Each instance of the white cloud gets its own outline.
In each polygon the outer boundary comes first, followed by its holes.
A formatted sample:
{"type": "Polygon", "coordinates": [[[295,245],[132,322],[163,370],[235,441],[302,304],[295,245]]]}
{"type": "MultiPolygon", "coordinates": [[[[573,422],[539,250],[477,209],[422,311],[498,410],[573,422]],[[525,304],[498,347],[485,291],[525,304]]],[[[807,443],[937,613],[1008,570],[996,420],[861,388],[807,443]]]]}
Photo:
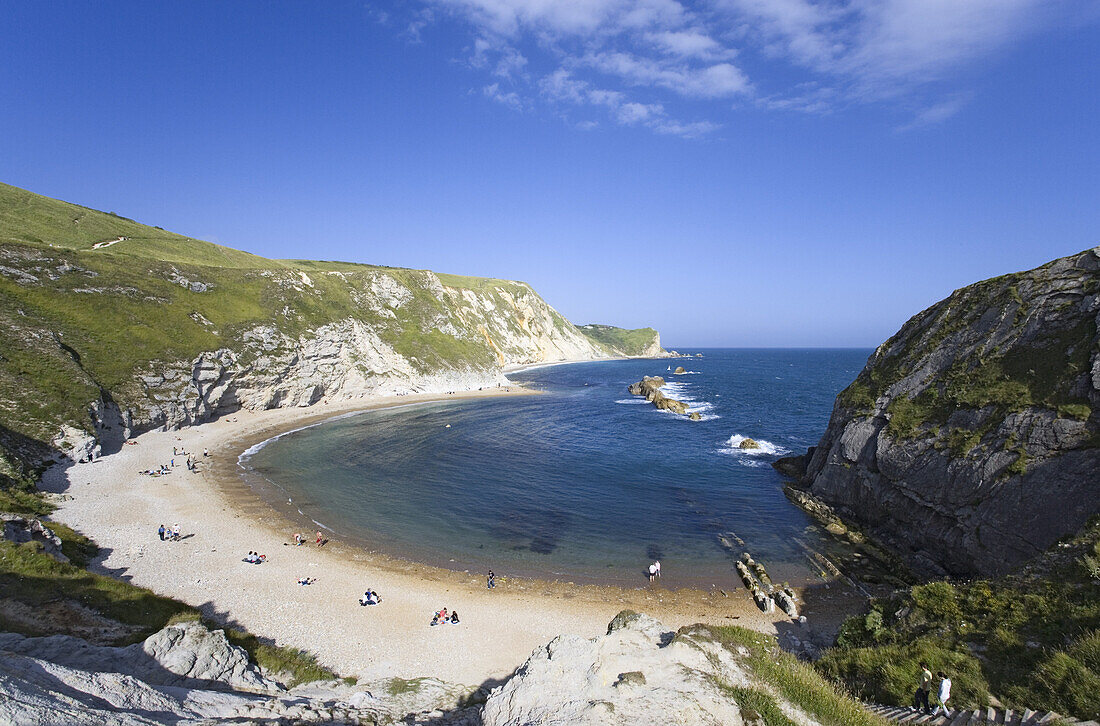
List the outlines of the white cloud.
{"type": "Polygon", "coordinates": [[[604,73],[618,76],[633,85],[662,87],[684,96],[706,98],[716,98],[749,92],[748,78],[732,64],[722,63],[701,67],[695,67],[662,59],[646,58],[623,52],[604,53],[590,54],[580,59],[580,63],[590,66],[604,73]]]}
{"type": "Polygon", "coordinates": [[[726,57],[732,57],[737,52],[725,48],[713,38],[700,29],[693,28],[688,30],[676,31],[666,31],[647,33],[646,39],[666,53],[683,58],[691,58],[710,59],[726,57]]]}
{"type": "Polygon", "coordinates": [[[911,122],[897,129],[902,132],[922,127],[940,124],[957,114],[966,104],[969,100],[968,96],[960,95],[934,104],[925,108],[919,112],[911,122]]]}
{"type": "Polygon", "coordinates": [[[493,83],[482,88],[483,93],[486,97],[498,102],[515,110],[522,110],[524,106],[523,100],[515,91],[505,91],[501,88],[499,83],[493,83]]]}
{"type": "Polygon", "coordinates": [[[861,103],[889,103],[903,109],[924,108],[913,124],[942,123],[961,107],[965,89],[935,87],[939,100],[931,100],[932,83],[948,80],[968,63],[989,56],[1043,25],[1053,6],[1065,17],[1097,0],[715,0],[689,5],[679,0],[420,0],[423,8],[414,14],[405,33],[416,41],[427,24],[458,20],[469,31],[468,65],[499,80],[483,87],[485,96],[514,108],[548,107],[560,114],[563,107],[596,107],[618,124],[643,125],[661,133],[700,137],[720,128],[716,121],[681,122],[672,118],[686,114],[715,113],[730,113],[731,104],[713,104],[717,100],[748,100],[734,107],[826,113],[861,103]]]}

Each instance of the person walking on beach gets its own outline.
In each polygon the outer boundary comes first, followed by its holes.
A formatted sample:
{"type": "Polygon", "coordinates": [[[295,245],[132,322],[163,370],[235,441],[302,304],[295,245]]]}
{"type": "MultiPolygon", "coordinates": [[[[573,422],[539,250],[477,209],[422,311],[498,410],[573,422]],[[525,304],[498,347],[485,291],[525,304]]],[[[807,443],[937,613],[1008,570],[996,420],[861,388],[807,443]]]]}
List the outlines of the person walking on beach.
{"type": "Polygon", "coordinates": [[[940,708],[944,709],[945,716],[950,714],[947,704],[951,694],[951,681],[944,672],[941,671],[936,674],[940,679],[938,694],[938,703],[933,712],[933,716],[938,715],[940,708]]]}
{"type": "Polygon", "coordinates": [[[921,710],[926,713],[930,712],[929,696],[932,683],[932,674],[926,663],[920,663],[921,672],[918,687],[915,693],[913,708],[915,710],[921,710]]]}
{"type": "Polygon", "coordinates": [[[487,589],[491,589],[495,588],[495,573],[490,569],[487,576],[487,589]]]}
{"type": "Polygon", "coordinates": [[[165,528],[163,524],[161,524],[158,529],[158,534],[161,541],[164,541],[165,537],[165,528]]]}

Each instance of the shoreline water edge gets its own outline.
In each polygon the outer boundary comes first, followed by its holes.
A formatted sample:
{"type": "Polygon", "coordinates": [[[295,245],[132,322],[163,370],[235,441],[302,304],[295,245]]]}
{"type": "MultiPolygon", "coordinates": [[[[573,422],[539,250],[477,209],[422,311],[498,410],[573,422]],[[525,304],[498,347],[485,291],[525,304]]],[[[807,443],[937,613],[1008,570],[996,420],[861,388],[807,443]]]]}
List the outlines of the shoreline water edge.
{"type": "MultiPolygon", "coordinates": [[[[239,625],[278,644],[307,650],[339,673],[368,679],[430,677],[472,686],[506,677],[536,649],[563,632],[590,637],[605,631],[608,620],[625,607],[646,612],[674,627],[700,622],[741,625],[775,635],[783,613],[760,613],[732,570],[730,580],[709,591],[641,583],[633,588],[504,576],[488,591],[482,572],[459,571],[401,559],[334,538],[323,546],[314,545],[315,525],[309,530],[292,505],[265,500],[243,479],[238,461],[250,447],[296,430],[368,411],[448,400],[539,394],[515,384],[504,389],[380,398],[298,408],[239,412],[195,427],[141,434],[118,452],[91,462],[50,469],[42,479],[42,489],[57,494],[55,518],[95,540],[102,549],[93,568],[196,606],[215,621],[239,625]],[[189,471],[179,460],[166,476],[152,477],[141,473],[167,462],[178,448],[200,457],[198,471],[189,471]],[[462,626],[443,629],[429,627],[432,612],[444,607],[462,612],[462,626]],[[156,529],[179,524],[185,537],[179,542],[159,542],[156,529]],[[364,608],[357,601],[368,587],[384,596],[385,605],[364,608]],[[248,551],[267,555],[262,566],[241,562],[248,551]],[[306,534],[307,545],[295,546],[294,532],[306,534]],[[297,584],[304,578],[317,578],[311,586],[297,584]]],[[[832,629],[859,604],[859,595],[839,586],[817,594],[804,610],[814,627],[832,629]]]]}

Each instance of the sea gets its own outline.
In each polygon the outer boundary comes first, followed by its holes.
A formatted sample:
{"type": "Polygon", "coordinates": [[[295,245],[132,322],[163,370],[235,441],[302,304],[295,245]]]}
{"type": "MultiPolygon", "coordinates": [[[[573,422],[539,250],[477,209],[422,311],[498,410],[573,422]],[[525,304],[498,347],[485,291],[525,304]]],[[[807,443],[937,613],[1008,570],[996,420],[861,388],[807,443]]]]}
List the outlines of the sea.
{"type": "Polygon", "coordinates": [[[631,586],[643,584],[649,563],[660,559],[664,585],[706,588],[730,586],[732,562],[745,550],[767,566],[774,581],[807,584],[821,576],[811,552],[829,547],[827,535],[783,495],[783,478],[769,465],[778,458],[815,446],[825,429],[836,394],[855,378],[872,351],[852,349],[701,349],[702,357],[601,361],[530,368],[510,375],[511,380],[542,392],[539,396],[484,398],[403,405],[346,416],[284,434],[251,447],[239,459],[241,475],[264,498],[283,503],[304,526],[391,556],[462,571],[499,573],[574,582],[631,586]],[[646,374],[665,377],[664,394],[687,402],[701,420],[660,410],[626,390],[646,374]],[[745,437],[757,441],[760,448],[747,450],[738,446],[745,437]]]}

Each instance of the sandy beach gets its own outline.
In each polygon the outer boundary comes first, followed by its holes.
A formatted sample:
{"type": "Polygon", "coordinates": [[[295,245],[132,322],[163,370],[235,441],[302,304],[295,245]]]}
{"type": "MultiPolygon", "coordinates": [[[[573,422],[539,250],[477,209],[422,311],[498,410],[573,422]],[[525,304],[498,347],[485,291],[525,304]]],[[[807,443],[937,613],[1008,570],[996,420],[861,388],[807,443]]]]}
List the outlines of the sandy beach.
{"type": "MultiPolygon", "coordinates": [[[[629,589],[505,577],[493,591],[485,587],[484,572],[454,572],[369,552],[335,540],[320,548],[313,544],[316,528],[306,530],[308,545],[293,546],[293,534],[304,529],[251,492],[238,474],[237,456],[249,446],[281,432],[353,411],[442,399],[496,395],[532,395],[515,387],[504,393],[498,390],[441,396],[409,396],[255,412],[243,411],[194,428],[142,434],[120,451],[90,463],[54,468],[43,479],[44,490],[64,494],[53,517],[95,540],[102,549],[95,568],[198,607],[219,622],[236,624],[277,643],[310,651],[336,672],[366,679],[429,676],[474,686],[506,677],[536,649],[563,632],[590,637],[605,631],[608,621],[623,607],[648,612],[672,628],[696,622],[737,624],[774,634],[783,613],[760,614],[733,574],[713,591],[671,590],[658,583],[629,589]],[[173,447],[200,457],[199,472],[188,471],[180,455],[171,474],[154,478],[140,473],[172,460],[173,447]],[[430,627],[431,614],[443,607],[460,612],[462,624],[430,627]],[[177,542],[159,541],[158,525],[180,525],[184,538],[177,542]],[[361,607],[357,600],[369,586],[385,599],[380,606],[361,607]],[[241,561],[250,550],[267,555],[262,566],[241,561]],[[316,578],[314,585],[297,584],[304,577],[316,578]]],[[[827,603],[819,617],[829,617],[827,603]]]]}

